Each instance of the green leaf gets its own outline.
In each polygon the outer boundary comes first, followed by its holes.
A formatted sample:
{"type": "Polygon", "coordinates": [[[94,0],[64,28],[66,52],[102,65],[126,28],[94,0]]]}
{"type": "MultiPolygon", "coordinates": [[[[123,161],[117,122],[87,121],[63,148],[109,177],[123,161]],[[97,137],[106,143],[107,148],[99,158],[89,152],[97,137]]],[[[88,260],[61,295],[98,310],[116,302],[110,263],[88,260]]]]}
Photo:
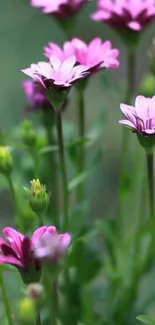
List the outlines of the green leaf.
{"type": "Polygon", "coordinates": [[[79,175],[72,180],[71,181],[68,185],[68,190],[71,191],[77,187],[77,186],[83,182],[92,174],[93,170],[94,169],[91,169],[87,171],[79,174],[79,175]]]}
{"type": "Polygon", "coordinates": [[[98,165],[100,164],[103,158],[103,148],[100,148],[93,160],[92,165],[92,167],[87,171],[85,171],[81,173],[76,177],[72,180],[70,182],[68,185],[68,190],[71,191],[76,188],[76,187],[87,179],[95,170],[97,166],[98,165]]]}
{"type": "Polygon", "coordinates": [[[102,111],[99,116],[98,120],[96,122],[94,127],[88,132],[87,137],[87,144],[86,142],[87,147],[89,147],[93,145],[98,139],[100,135],[101,135],[103,131],[103,127],[105,120],[105,113],[102,111]]]}
{"type": "Polygon", "coordinates": [[[83,285],[89,283],[98,273],[102,265],[98,252],[94,247],[90,245],[90,243],[86,244],[82,238],[81,238],[77,240],[73,246],[71,253],[69,255],[68,260],[69,266],[75,267],[76,269],[77,280],[79,284],[83,285]]]}
{"type": "Polygon", "coordinates": [[[149,317],[149,316],[144,315],[140,315],[136,317],[136,319],[146,324],[151,325],[155,325],[155,320],[149,317]]]}

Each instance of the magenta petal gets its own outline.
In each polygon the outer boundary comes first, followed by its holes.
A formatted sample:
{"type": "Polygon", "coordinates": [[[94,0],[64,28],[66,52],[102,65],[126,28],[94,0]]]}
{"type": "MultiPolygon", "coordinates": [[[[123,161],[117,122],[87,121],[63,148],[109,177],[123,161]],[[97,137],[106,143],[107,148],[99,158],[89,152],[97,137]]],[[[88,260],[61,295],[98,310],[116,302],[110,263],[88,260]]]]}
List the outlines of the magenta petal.
{"type": "Polygon", "coordinates": [[[130,127],[136,129],[136,127],[131,121],[125,120],[120,120],[119,123],[124,125],[128,127],[130,127]]]}
{"type": "Polygon", "coordinates": [[[10,256],[1,256],[0,254],[0,264],[10,264],[16,266],[23,267],[23,266],[22,262],[14,257],[10,256]]]}
{"type": "Polygon", "coordinates": [[[38,228],[33,234],[31,239],[32,247],[38,239],[40,239],[41,236],[44,235],[47,229],[47,227],[45,226],[41,226],[43,227],[38,228]]]}
{"type": "Polygon", "coordinates": [[[51,226],[47,227],[47,228],[45,232],[45,234],[55,234],[56,232],[56,227],[54,226],[51,226]]]}
{"type": "Polygon", "coordinates": [[[60,234],[59,236],[63,245],[64,248],[67,248],[69,245],[71,241],[71,236],[67,233],[63,233],[65,234],[60,234]]]}

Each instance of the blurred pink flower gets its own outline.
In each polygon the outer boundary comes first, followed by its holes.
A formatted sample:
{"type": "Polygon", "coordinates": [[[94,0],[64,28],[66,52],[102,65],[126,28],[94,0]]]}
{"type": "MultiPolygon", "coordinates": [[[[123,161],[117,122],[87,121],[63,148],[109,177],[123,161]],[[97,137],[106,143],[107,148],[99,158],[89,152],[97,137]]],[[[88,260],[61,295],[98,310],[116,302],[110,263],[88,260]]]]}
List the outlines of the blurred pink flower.
{"type": "Polygon", "coordinates": [[[26,237],[21,233],[10,227],[7,227],[3,229],[3,234],[5,238],[6,239],[0,238],[0,249],[1,253],[0,258],[0,264],[10,264],[20,269],[25,269],[23,270],[28,271],[34,267],[38,272],[40,269],[40,264],[38,260],[34,258],[32,253],[35,245],[40,238],[48,234],[49,236],[55,234],[57,229],[53,226],[48,227],[44,226],[39,228],[33,233],[32,238],[26,237]]]}
{"type": "Polygon", "coordinates": [[[110,41],[101,42],[103,41],[99,38],[96,38],[91,41],[88,45],[83,41],[77,38],[73,38],[72,40],[64,43],[63,49],[60,48],[57,44],[50,42],[48,46],[46,47],[45,48],[45,55],[48,59],[49,58],[53,55],[57,56],[62,62],[68,58],[69,56],[73,55],[76,57],[76,61],[77,63],[87,67],[88,69],[99,70],[103,68],[115,68],[119,66],[119,63],[118,58],[119,52],[117,49],[113,49],[110,41]]]}
{"type": "Polygon", "coordinates": [[[47,234],[43,236],[37,241],[35,246],[34,247],[34,257],[42,263],[56,263],[64,256],[66,248],[68,247],[71,241],[71,236],[67,233],[66,233],[58,235],[59,234],[55,234],[51,236],[48,234],[47,234]]]}
{"type": "Polygon", "coordinates": [[[37,7],[42,9],[43,13],[49,14],[53,14],[54,15],[58,18],[62,19],[67,18],[67,17],[77,13],[80,9],[85,2],[86,4],[86,0],[31,0],[31,4],[33,7],[37,7]]]}
{"type": "Polygon", "coordinates": [[[22,87],[29,103],[28,110],[29,111],[39,109],[51,109],[51,105],[46,96],[42,87],[38,84],[30,80],[27,80],[22,83],[22,87]]]}
{"type": "Polygon", "coordinates": [[[143,96],[137,96],[136,100],[135,101],[135,107],[124,104],[121,104],[120,107],[123,113],[127,118],[127,120],[120,120],[119,122],[130,128],[137,133],[146,135],[155,133],[155,95],[151,98],[147,98],[143,96]]]}
{"type": "Polygon", "coordinates": [[[80,79],[85,77],[85,76],[89,74],[88,69],[86,66],[80,65],[76,65],[75,67],[76,61],[76,60],[75,56],[71,56],[62,62],[55,56],[51,56],[49,62],[50,63],[44,62],[40,62],[37,64],[31,64],[30,68],[29,68],[22,70],[22,72],[29,76],[35,81],[41,85],[46,89],[54,88],[58,90],[64,90],[70,87],[80,79]]]}
{"type": "Polygon", "coordinates": [[[110,25],[111,27],[120,29],[127,28],[134,31],[138,31],[137,32],[141,30],[145,27],[154,19],[155,15],[155,4],[154,0],[98,0],[97,4],[97,8],[96,12],[91,15],[91,18],[96,21],[102,21],[110,25]]]}

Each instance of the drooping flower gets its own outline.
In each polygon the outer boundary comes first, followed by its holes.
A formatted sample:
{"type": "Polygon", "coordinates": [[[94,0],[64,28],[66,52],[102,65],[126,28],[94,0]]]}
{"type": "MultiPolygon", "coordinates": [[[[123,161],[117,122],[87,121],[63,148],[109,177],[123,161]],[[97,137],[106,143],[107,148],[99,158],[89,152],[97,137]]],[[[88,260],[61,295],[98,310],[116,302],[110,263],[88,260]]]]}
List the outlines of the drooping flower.
{"type": "Polygon", "coordinates": [[[77,63],[87,67],[88,69],[97,71],[103,68],[115,68],[119,66],[119,63],[118,58],[119,52],[117,49],[113,49],[110,41],[101,42],[103,41],[99,38],[96,38],[91,41],[88,45],[83,41],[78,38],[73,38],[72,40],[64,43],[63,49],[62,49],[56,44],[52,42],[50,42],[48,46],[45,47],[45,55],[48,59],[49,58],[53,55],[57,56],[62,62],[72,55],[76,56],[76,61],[77,63]]]}
{"type": "Polygon", "coordinates": [[[49,62],[50,63],[44,62],[40,62],[37,64],[31,64],[30,68],[29,68],[22,70],[22,72],[29,76],[44,88],[47,89],[53,88],[60,91],[61,90],[66,90],[69,88],[80,79],[85,77],[89,73],[87,67],[82,65],[76,65],[75,67],[76,61],[76,60],[75,56],[71,56],[62,62],[55,56],[51,56],[49,62]]]}
{"type": "Polygon", "coordinates": [[[118,29],[124,29],[126,28],[133,31],[139,32],[149,24],[155,17],[155,4],[154,0],[102,0],[98,0],[97,4],[97,8],[96,12],[91,15],[91,18],[96,21],[101,21],[106,23],[112,27],[118,29]]]}
{"type": "Polygon", "coordinates": [[[120,107],[123,113],[127,118],[127,120],[120,120],[119,122],[124,125],[131,128],[131,130],[141,135],[151,135],[155,133],[155,96],[151,97],[153,98],[149,98],[142,96],[137,96],[136,100],[135,101],[135,107],[124,104],[121,104],[120,107]]]}
{"type": "Polygon", "coordinates": [[[35,7],[41,8],[42,12],[46,14],[51,14],[55,16],[60,19],[64,19],[77,13],[86,2],[86,0],[31,0],[31,4],[34,8],[35,7]]]}
{"type": "Polygon", "coordinates": [[[51,109],[51,105],[46,96],[41,86],[38,84],[30,80],[27,80],[22,83],[22,87],[29,103],[27,110],[30,111],[38,110],[43,109],[51,109]]]}
{"type": "Polygon", "coordinates": [[[45,235],[40,238],[41,239],[37,241],[36,244],[34,248],[34,256],[42,263],[56,263],[64,256],[66,248],[68,247],[71,241],[71,236],[67,233],[63,234],[59,234],[61,235],[55,234],[52,236],[51,236],[48,234],[45,235]]]}
{"type": "MultiPolygon", "coordinates": [[[[33,252],[34,248],[37,244],[40,239],[47,235],[50,236],[54,236],[56,233],[56,228],[53,226],[48,227],[44,226],[37,229],[33,234],[31,238],[25,236],[21,233],[12,228],[8,227],[3,229],[3,234],[6,239],[0,238],[0,249],[1,253],[0,258],[0,264],[9,264],[14,266],[18,268],[24,281],[29,283],[30,282],[37,281],[40,277],[41,265],[39,260],[34,256],[33,252]]],[[[59,236],[64,240],[65,233],[59,236]]]]}

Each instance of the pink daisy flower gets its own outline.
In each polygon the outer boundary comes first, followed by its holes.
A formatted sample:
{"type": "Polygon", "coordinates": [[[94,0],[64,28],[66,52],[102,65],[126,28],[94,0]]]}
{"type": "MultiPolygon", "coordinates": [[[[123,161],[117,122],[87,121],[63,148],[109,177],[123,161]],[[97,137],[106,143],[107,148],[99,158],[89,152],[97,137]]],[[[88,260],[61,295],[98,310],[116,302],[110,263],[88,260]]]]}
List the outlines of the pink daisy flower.
{"type": "Polygon", "coordinates": [[[147,98],[143,96],[137,96],[135,102],[135,107],[133,106],[128,105],[124,104],[121,104],[120,107],[123,113],[127,118],[126,120],[120,120],[119,122],[124,125],[131,128],[131,130],[140,134],[146,135],[150,135],[155,133],[155,95],[151,98],[147,98]]]}
{"type": "Polygon", "coordinates": [[[33,7],[37,7],[41,9],[43,13],[47,14],[51,14],[56,16],[57,18],[62,19],[66,18],[75,14],[79,11],[84,3],[86,3],[86,0],[31,0],[31,4],[33,7]]]}
{"type": "Polygon", "coordinates": [[[51,105],[48,100],[46,96],[42,87],[38,84],[30,80],[27,80],[22,83],[22,87],[29,103],[29,105],[27,109],[28,111],[32,111],[38,109],[51,109],[51,105]]]}
{"type": "Polygon", "coordinates": [[[51,56],[49,62],[50,63],[44,62],[40,62],[37,64],[31,64],[30,68],[29,68],[22,70],[22,72],[29,76],[35,81],[40,84],[43,88],[47,89],[54,88],[57,90],[64,90],[69,88],[80,79],[84,78],[85,76],[89,74],[88,69],[86,66],[80,65],[74,65],[76,64],[76,60],[75,56],[72,56],[68,58],[62,62],[55,56],[51,56]]]}
{"type": "Polygon", "coordinates": [[[96,12],[91,15],[91,18],[96,21],[101,21],[106,23],[114,28],[121,29],[126,28],[135,31],[139,32],[144,28],[154,19],[155,15],[155,4],[154,0],[98,0],[97,4],[97,8],[96,12]]]}
{"type": "MultiPolygon", "coordinates": [[[[56,235],[56,228],[53,226],[48,227],[44,226],[37,229],[33,234],[31,238],[25,236],[21,233],[10,227],[3,228],[3,234],[6,239],[0,238],[0,249],[1,253],[0,258],[0,264],[9,264],[17,267],[20,272],[24,282],[30,282],[35,281],[40,279],[41,264],[39,258],[39,256],[35,257],[33,253],[35,247],[40,240],[44,238],[44,236],[49,236],[49,238],[56,235]],[[31,279],[33,275],[33,280],[31,279]]],[[[57,235],[62,247],[67,248],[70,242],[68,238],[72,239],[69,234],[63,234],[57,235]]]]}
{"type": "Polygon", "coordinates": [[[76,56],[76,61],[77,63],[87,67],[90,70],[94,70],[96,71],[105,68],[115,68],[119,66],[119,63],[118,58],[119,52],[117,49],[113,49],[110,41],[101,42],[103,41],[99,38],[96,38],[91,41],[88,45],[83,41],[77,38],[73,38],[72,40],[64,43],[63,49],[62,49],[56,44],[52,42],[50,42],[48,46],[45,47],[45,52],[44,52],[46,57],[49,58],[53,55],[57,56],[62,62],[72,55],[76,56]]]}

